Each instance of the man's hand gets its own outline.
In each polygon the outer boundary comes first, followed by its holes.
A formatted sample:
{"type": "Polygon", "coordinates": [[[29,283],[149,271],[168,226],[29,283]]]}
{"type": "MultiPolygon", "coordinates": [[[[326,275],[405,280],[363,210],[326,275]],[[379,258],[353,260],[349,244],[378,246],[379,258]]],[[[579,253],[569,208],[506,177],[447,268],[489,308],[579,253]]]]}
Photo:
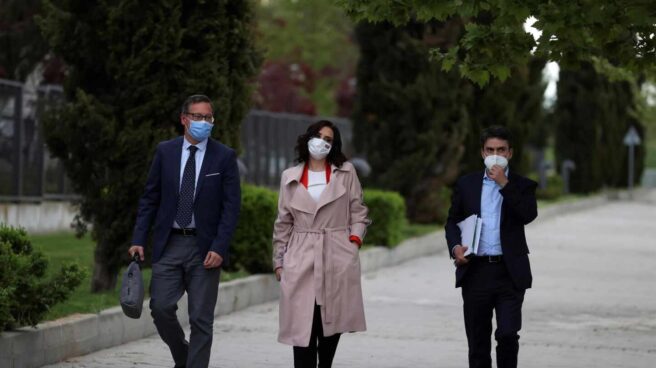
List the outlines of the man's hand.
{"type": "Polygon", "coordinates": [[[488,170],[488,177],[493,180],[500,186],[503,188],[508,182],[508,180],[505,173],[505,169],[498,165],[493,165],[492,169],[488,170]]]}
{"type": "Polygon", "coordinates": [[[207,269],[217,268],[221,266],[223,259],[219,254],[213,251],[209,251],[204,261],[203,266],[207,269]]]}
{"type": "Polygon", "coordinates": [[[275,274],[277,281],[279,281],[281,280],[281,276],[283,271],[283,269],[284,268],[280,267],[275,270],[275,274]]]}
{"type": "Polygon", "coordinates": [[[140,261],[144,261],[145,257],[144,256],[144,250],[143,246],[135,245],[133,245],[129,248],[128,252],[130,256],[131,260],[133,258],[135,253],[139,254],[140,261]]]}
{"type": "Polygon", "coordinates": [[[457,245],[456,245],[453,250],[453,254],[455,258],[455,265],[460,266],[468,263],[470,261],[466,258],[465,258],[464,254],[468,248],[467,246],[457,245]]]}
{"type": "Polygon", "coordinates": [[[361,245],[354,241],[351,241],[350,243],[355,246],[355,247],[359,249],[361,246],[361,245]]]}

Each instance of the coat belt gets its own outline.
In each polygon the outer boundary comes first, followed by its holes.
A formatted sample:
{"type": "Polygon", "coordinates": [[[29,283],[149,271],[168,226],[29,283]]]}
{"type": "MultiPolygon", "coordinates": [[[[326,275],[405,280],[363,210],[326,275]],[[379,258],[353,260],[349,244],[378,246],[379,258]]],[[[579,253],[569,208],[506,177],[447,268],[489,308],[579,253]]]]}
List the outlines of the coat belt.
{"type": "Polygon", "coordinates": [[[330,275],[334,274],[333,263],[331,257],[325,257],[325,245],[326,239],[325,234],[333,232],[348,231],[349,227],[345,226],[343,227],[317,229],[310,229],[294,227],[294,233],[305,233],[318,234],[322,237],[321,241],[314,245],[314,285],[315,289],[316,303],[324,306],[325,314],[325,323],[332,323],[333,319],[333,307],[330,298],[327,298],[326,295],[334,295],[333,285],[333,281],[330,275]]]}

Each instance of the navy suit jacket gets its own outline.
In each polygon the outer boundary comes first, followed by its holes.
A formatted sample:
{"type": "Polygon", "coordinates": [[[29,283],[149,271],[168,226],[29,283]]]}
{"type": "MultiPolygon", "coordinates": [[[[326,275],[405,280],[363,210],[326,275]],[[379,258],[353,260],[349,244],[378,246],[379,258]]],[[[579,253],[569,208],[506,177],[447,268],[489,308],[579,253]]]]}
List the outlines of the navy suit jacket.
{"type": "MultiPolygon", "coordinates": [[[[524,226],[534,220],[537,216],[537,203],[535,194],[537,183],[519,175],[510,172],[508,176],[509,182],[500,191],[503,197],[501,213],[500,233],[502,250],[504,263],[516,288],[524,290],[532,286],[532,276],[528,257],[529,251],[525,237],[524,226]]],[[[445,227],[445,231],[449,253],[452,257],[452,248],[461,243],[461,232],[456,224],[473,214],[480,214],[481,198],[484,172],[482,171],[463,176],[457,181],[453,190],[451,206],[445,227]]],[[[456,268],[456,287],[461,286],[469,265],[465,264],[456,268]]]]}
{"type": "MultiPolygon", "coordinates": [[[[240,181],[236,155],[235,151],[209,137],[206,150],[196,185],[194,204],[194,214],[197,245],[203,257],[211,250],[222,256],[224,266],[229,263],[229,244],[237,224],[241,204],[240,181]]],[[[131,244],[145,246],[150,228],[154,219],[152,263],[156,263],[160,258],[166,245],[176,216],[180,182],[180,171],[182,148],[184,136],[159,143],[148,176],[144,192],[139,202],[137,217],[131,244]]]]}

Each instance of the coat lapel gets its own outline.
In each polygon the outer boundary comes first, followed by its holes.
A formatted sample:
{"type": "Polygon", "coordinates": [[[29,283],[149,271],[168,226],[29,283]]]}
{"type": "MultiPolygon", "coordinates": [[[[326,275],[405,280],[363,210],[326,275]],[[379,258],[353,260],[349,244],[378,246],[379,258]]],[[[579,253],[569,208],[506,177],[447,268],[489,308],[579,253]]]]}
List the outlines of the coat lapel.
{"type": "Polygon", "coordinates": [[[173,144],[174,149],[173,156],[170,162],[171,168],[173,170],[175,182],[174,183],[176,201],[179,196],[180,188],[180,181],[181,161],[182,149],[184,137],[179,137],[174,145],[173,144]]]}
{"type": "MultiPolygon", "coordinates": [[[[502,201],[500,219],[500,224],[503,224],[505,218],[506,208],[506,202],[504,201],[502,201]]],[[[508,173],[508,179],[509,181],[514,179],[514,173],[510,171],[508,173]]]]}
{"type": "Polygon", "coordinates": [[[330,181],[321,195],[318,202],[317,211],[326,205],[336,200],[346,193],[346,190],[342,182],[341,178],[341,174],[337,173],[341,170],[333,165],[331,168],[332,172],[330,181]]]}
{"type": "Polygon", "coordinates": [[[299,164],[291,169],[287,179],[284,185],[289,186],[296,182],[296,188],[290,202],[291,207],[303,212],[311,214],[315,213],[317,209],[316,203],[307,190],[300,182],[301,177],[303,172],[304,164],[299,164]]]}
{"type": "Polygon", "coordinates": [[[483,171],[479,175],[475,176],[477,179],[473,184],[474,195],[472,197],[476,199],[473,205],[474,211],[473,213],[478,214],[476,215],[481,216],[481,204],[483,184],[484,176],[485,172],[483,171]]]}

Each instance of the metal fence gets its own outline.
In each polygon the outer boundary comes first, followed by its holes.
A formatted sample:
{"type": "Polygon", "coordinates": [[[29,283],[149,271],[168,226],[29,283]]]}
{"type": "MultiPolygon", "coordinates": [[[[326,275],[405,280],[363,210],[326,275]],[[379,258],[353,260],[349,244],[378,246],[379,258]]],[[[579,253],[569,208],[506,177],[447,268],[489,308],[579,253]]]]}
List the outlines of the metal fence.
{"type": "Polygon", "coordinates": [[[62,90],[60,86],[32,86],[11,81],[0,80],[0,201],[39,201],[43,199],[70,199],[75,197],[60,161],[51,158],[45,147],[38,118],[46,105],[62,98],[62,90]]]}
{"type": "MultiPolygon", "coordinates": [[[[298,136],[306,131],[307,126],[323,118],[310,116],[251,110],[242,125],[241,138],[243,151],[240,159],[246,167],[246,182],[272,187],[278,187],[281,173],[284,169],[292,166],[295,155],[294,150],[298,136]]],[[[342,136],[343,146],[343,151],[349,153],[351,145],[352,132],[349,120],[337,118],[328,118],[335,123],[339,129],[342,136]]]]}
{"type": "MultiPolygon", "coordinates": [[[[53,199],[69,200],[75,197],[60,161],[51,157],[44,143],[38,116],[49,103],[56,103],[63,98],[61,86],[34,86],[0,79],[0,202],[20,202],[53,199]]],[[[281,171],[293,165],[296,138],[305,131],[308,125],[322,118],[309,116],[251,110],[242,124],[242,154],[240,159],[245,168],[245,180],[250,183],[272,187],[278,187],[281,171]]],[[[349,121],[345,119],[331,118],[341,130],[345,153],[349,151],[352,133],[349,121]]]]}

